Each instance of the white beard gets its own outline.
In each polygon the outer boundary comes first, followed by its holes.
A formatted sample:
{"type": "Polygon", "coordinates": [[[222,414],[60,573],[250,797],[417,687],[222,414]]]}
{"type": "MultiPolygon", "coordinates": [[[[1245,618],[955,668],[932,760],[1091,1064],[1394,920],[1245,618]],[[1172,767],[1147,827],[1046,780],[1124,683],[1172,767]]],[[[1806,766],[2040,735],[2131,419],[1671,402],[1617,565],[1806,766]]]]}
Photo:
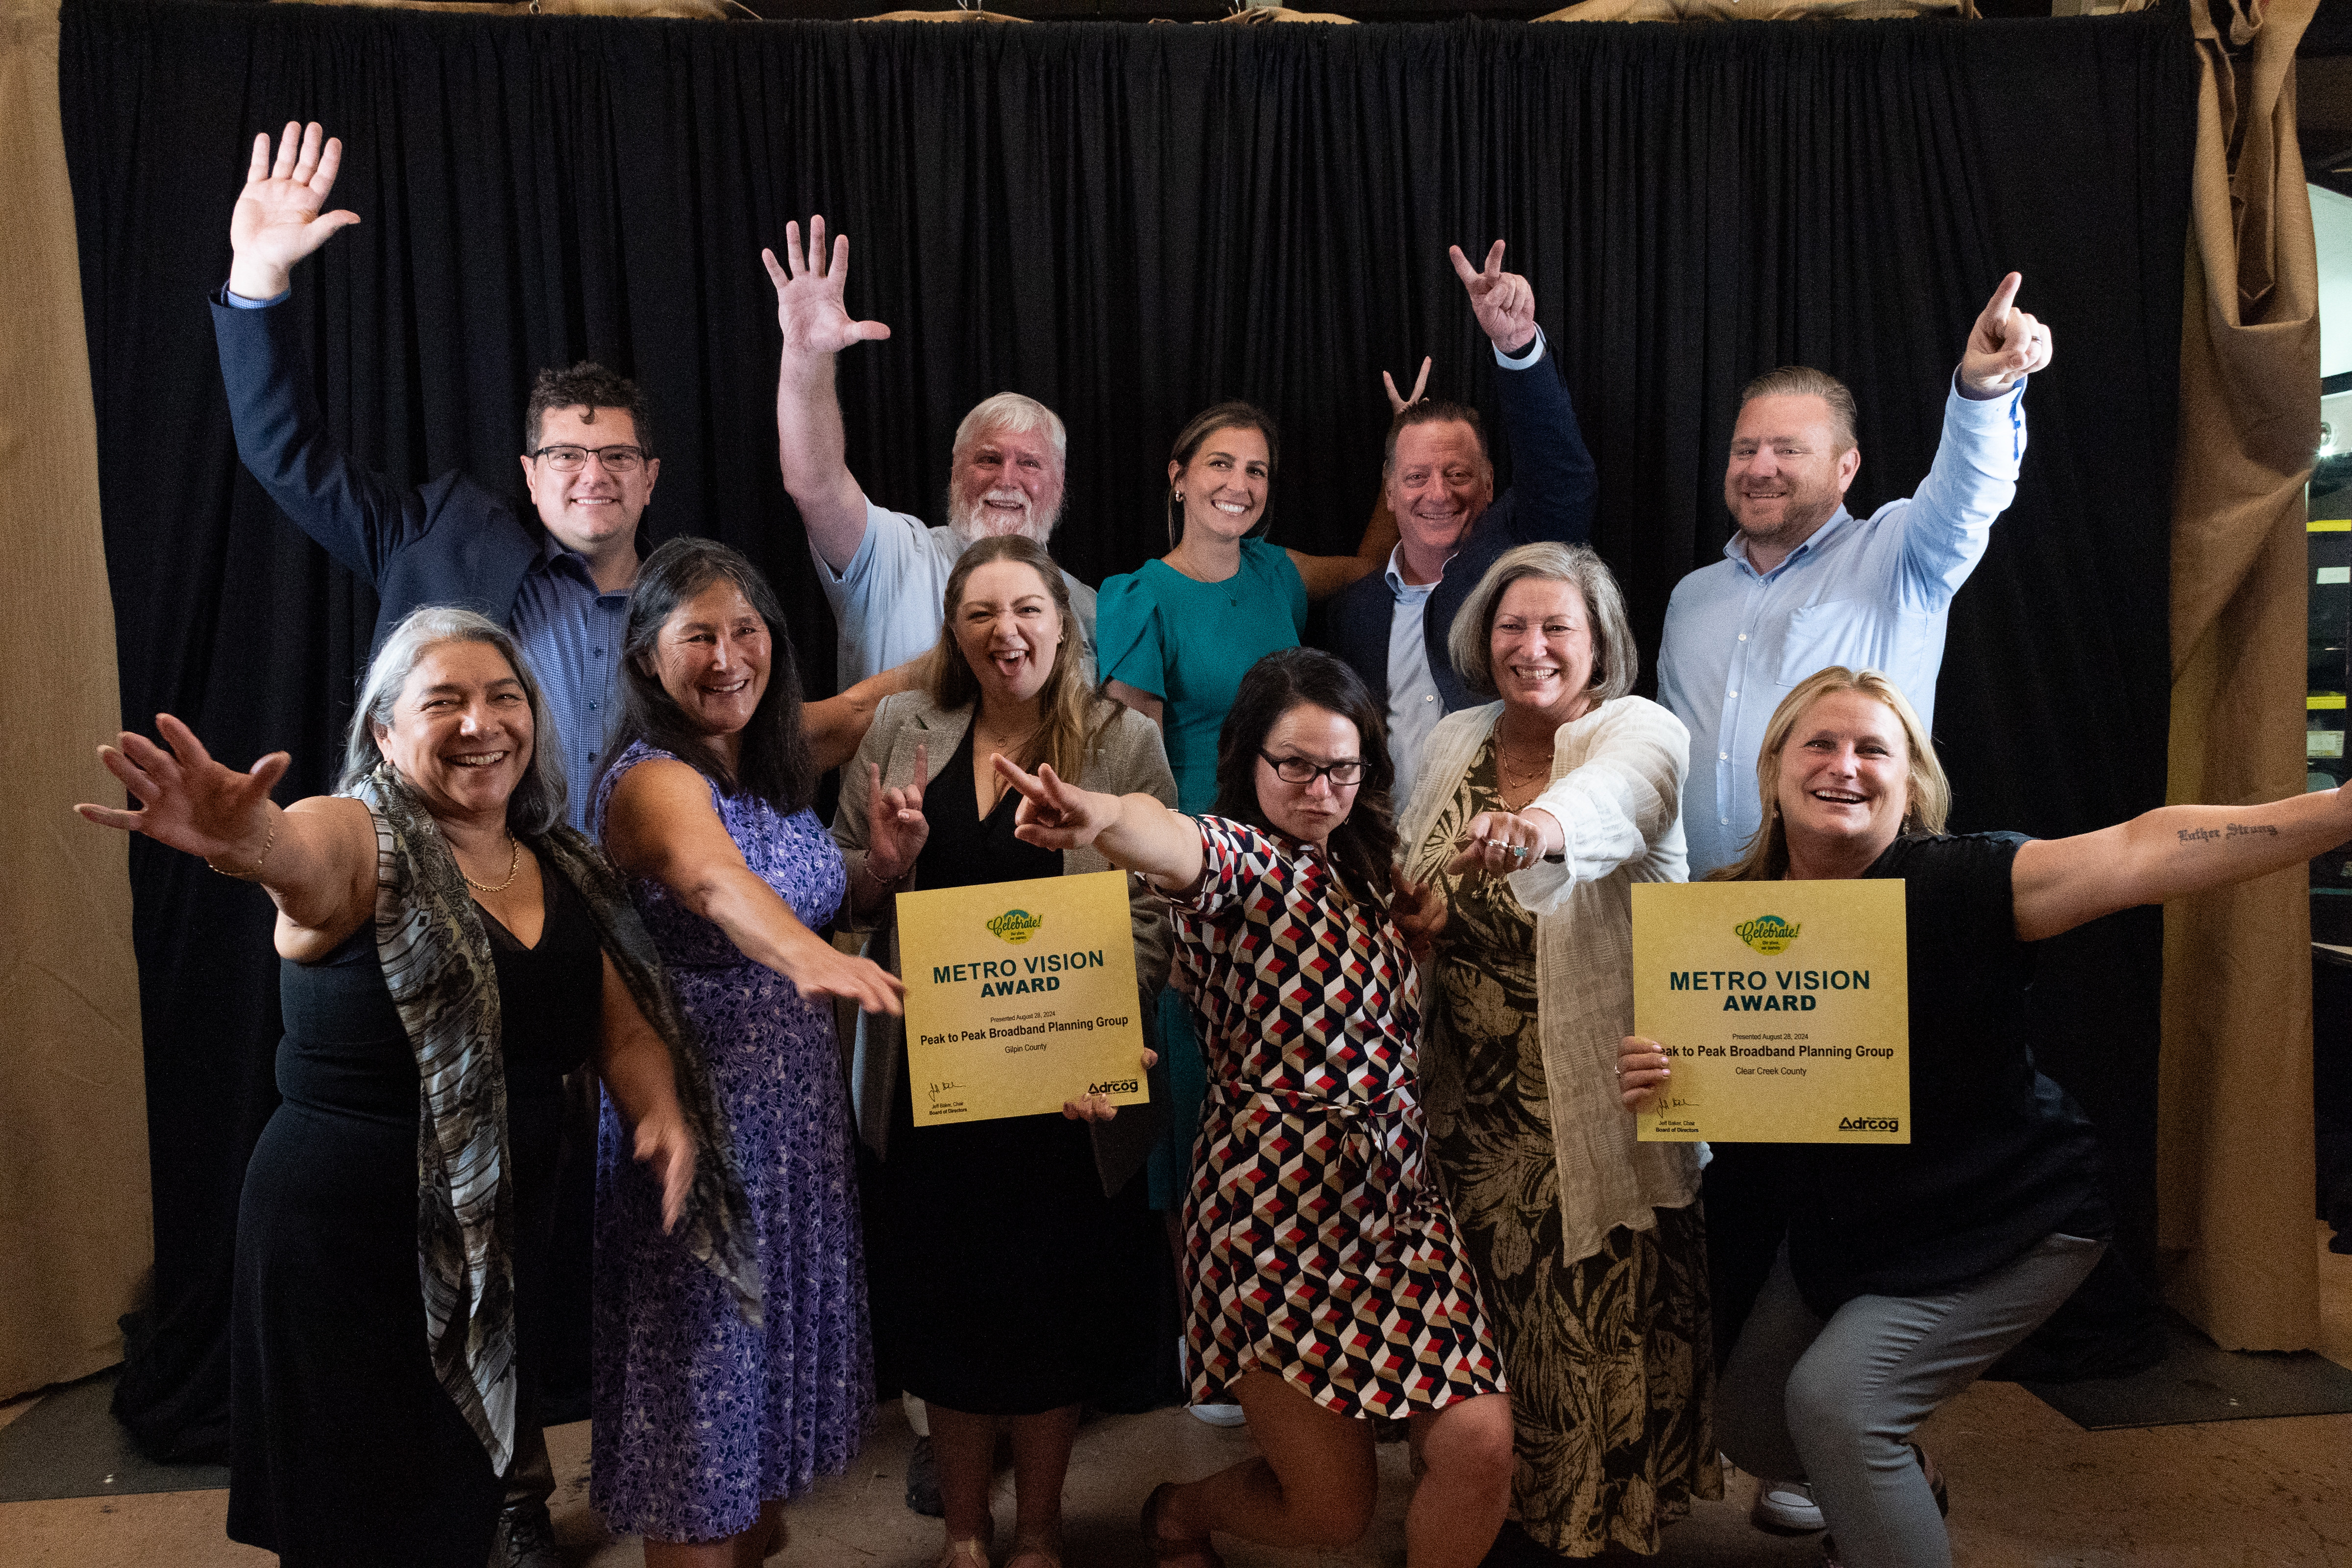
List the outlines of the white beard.
{"type": "Polygon", "coordinates": [[[1052,511],[1040,514],[1025,493],[1014,489],[999,489],[975,494],[962,505],[950,504],[949,526],[959,541],[967,546],[999,533],[1018,533],[1043,546],[1046,544],[1058,520],[1058,506],[1052,511]],[[984,504],[991,499],[1007,502],[1017,500],[1024,508],[1019,523],[1009,526],[984,504]]]}

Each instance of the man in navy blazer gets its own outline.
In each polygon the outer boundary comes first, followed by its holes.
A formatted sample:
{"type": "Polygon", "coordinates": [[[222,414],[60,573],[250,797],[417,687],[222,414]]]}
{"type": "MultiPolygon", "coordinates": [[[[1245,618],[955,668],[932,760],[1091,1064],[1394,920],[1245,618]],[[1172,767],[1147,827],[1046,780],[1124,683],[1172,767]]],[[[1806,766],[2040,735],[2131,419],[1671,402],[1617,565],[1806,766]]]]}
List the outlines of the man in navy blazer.
{"type": "Polygon", "coordinates": [[[1526,278],[1501,270],[1505,243],[1496,240],[1479,270],[1454,247],[1450,257],[1496,355],[1498,396],[1516,469],[1513,489],[1496,499],[1493,468],[1475,409],[1453,403],[1418,400],[1400,410],[1389,434],[1383,473],[1384,496],[1401,535],[1385,571],[1356,582],[1329,603],[1326,636],[1328,649],[1357,669],[1387,713],[1399,802],[1409,795],[1422,744],[1443,715],[1479,702],[1450,665],[1445,644],[1454,616],[1492,562],[1511,546],[1541,541],[1588,541],[1597,489],[1594,464],[1583,442],[1567,386],[1535,321],[1533,291],[1526,278]]]}

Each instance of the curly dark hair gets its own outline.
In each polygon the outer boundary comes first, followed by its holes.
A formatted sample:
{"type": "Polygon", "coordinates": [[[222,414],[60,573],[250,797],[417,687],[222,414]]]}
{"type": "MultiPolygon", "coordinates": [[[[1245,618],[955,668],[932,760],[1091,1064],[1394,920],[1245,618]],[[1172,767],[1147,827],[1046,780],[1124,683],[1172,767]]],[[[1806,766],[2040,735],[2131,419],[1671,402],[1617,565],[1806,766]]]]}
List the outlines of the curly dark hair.
{"type": "Polygon", "coordinates": [[[535,378],[525,413],[525,448],[528,453],[539,447],[544,413],[551,408],[613,408],[627,413],[634,423],[636,445],[650,458],[655,452],[650,414],[644,396],[633,381],[593,362],[582,361],[566,370],[541,369],[535,378]]]}
{"type": "Polygon", "coordinates": [[[1349,814],[1331,834],[1326,847],[1344,886],[1356,897],[1381,909],[1387,907],[1398,837],[1391,797],[1395,769],[1387,747],[1383,715],[1356,671],[1337,658],[1315,648],[1292,647],[1266,655],[1246,672],[1220,732],[1213,814],[1276,833],[1257,800],[1256,770],[1266,735],[1284,714],[1301,705],[1318,706],[1351,721],[1359,732],[1365,772],[1349,814]]]}
{"type": "Polygon", "coordinates": [[[803,690],[780,605],[761,574],[745,556],[715,540],[684,537],[667,542],[645,560],[631,599],[621,666],[622,707],[598,776],[635,741],[642,740],[688,763],[730,795],[751,795],[787,816],[813,803],[819,777],[803,727],[803,690]],[[656,648],[661,628],[678,609],[722,577],[739,588],[767,626],[772,647],[767,685],[744,731],[738,766],[730,771],[659,680],[656,648]]]}

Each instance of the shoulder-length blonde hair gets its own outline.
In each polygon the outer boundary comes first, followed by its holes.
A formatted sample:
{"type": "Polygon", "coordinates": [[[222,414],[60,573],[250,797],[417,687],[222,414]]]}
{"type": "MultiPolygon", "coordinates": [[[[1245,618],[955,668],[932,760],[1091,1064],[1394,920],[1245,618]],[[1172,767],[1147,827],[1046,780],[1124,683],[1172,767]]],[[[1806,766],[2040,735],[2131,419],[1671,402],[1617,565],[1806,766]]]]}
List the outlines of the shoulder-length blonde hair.
{"type": "Polygon", "coordinates": [[[1515,547],[1499,556],[1473,590],[1454,617],[1448,637],[1448,654],[1458,674],[1474,691],[1491,698],[1498,692],[1490,664],[1492,630],[1501,599],[1511,584],[1528,579],[1570,583],[1577,588],[1586,606],[1594,657],[1591,684],[1594,707],[1631,693],[1638,675],[1638,654],[1620,586],[1601,556],[1588,545],[1542,542],[1515,547]]]}
{"type": "Polygon", "coordinates": [[[541,687],[507,629],[471,610],[447,605],[424,605],[413,611],[394,626],[370,663],[348,732],[343,769],[336,789],[348,793],[385,761],[374,733],[375,725],[392,726],[394,708],[410,675],[430,648],[446,642],[482,643],[495,647],[509,665],[524,690],[533,726],[533,753],[508,802],[507,823],[516,834],[526,837],[544,834],[564,819],[566,793],[560,737],[541,687]]]}
{"type": "Polygon", "coordinates": [[[1706,880],[1780,879],[1790,866],[1787,837],[1777,797],[1781,755],[1803,714],[1822,696],[1853,691],[1879,702],[1894,712],[1904,732],[1908,754],[1906,805],[1901,832],[1937,835],[1944,831],[1950,806],[1950,785],[1917,715],[1897,687],[1883,672],[1834,666],[1820,670],[1796,686],[1776,709],[1764,733],[1756,770],[1762,813],[1760,826],[1739,860],[1708,874],[1706,880]]]}
{"type": "Polygon", "coordinates": [[[924,682],[933,701],[944,711],[972,708],[975,721],[982,686],[963,654],[954,628],[971,575],[982,566],[1002,561],[1016,562],[1035,571],[1055,607],[1061,632],[1053,664],[1039,695],[1041,721],[1030,742],[1010,759],[1029,772],[1047,763],[1065,779],[1078,783],[1087,751],[1102,729],[1121,711],[1118,705],[1089,689],[1081,668],[1085,657],[1082,636],[1061,571],[1043,546],[1023,535],[999,535],[975,542],[958,557],[944,588],[941,634],[924,671],[924,682]]]}

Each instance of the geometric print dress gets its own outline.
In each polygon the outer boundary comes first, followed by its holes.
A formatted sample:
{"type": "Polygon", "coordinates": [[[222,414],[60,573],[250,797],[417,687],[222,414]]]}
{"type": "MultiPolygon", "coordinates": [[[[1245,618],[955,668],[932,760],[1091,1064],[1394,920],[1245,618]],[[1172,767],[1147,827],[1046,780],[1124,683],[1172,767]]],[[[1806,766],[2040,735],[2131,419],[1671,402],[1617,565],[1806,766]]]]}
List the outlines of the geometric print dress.
{"type": "Polygon", "coordinates": [[[1223,1403],[1244,1373],[1273,1372],[1327,1408],[1359,1419],[1433,1413],[1459,1399],[1505,1390],[1500,1360],[1440,1185],[1426,1171],[1414,1067],[1419,1012],[1415,971],[1394,923],[1348,894],[1323,852],[1223,817],[1201,816],[1205,873],[1192,895],[1173,900],[1177,961],[1190,974],[1202,1016],[1209,1085],[1184,1216],[1192,1401],[1223,1403]]]}

